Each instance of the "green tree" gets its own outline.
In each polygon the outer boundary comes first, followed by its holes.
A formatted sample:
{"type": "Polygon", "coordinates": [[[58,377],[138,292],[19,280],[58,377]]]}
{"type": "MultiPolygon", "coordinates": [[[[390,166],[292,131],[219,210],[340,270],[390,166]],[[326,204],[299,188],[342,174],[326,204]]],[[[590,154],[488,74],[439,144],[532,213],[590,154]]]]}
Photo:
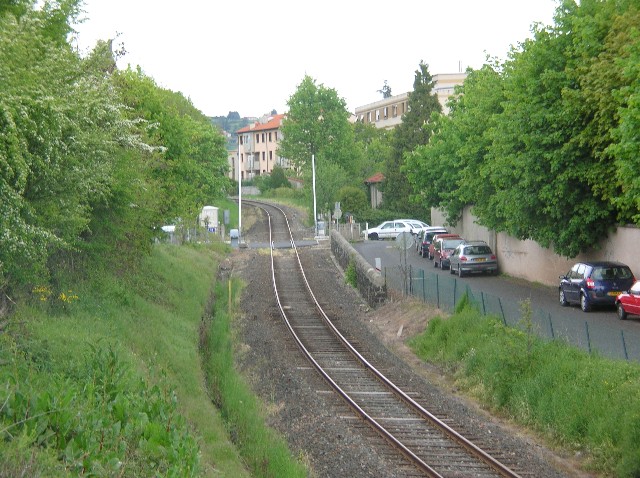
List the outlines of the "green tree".
{"type": "Polygon", "coordinates": [[[609,231],[615,222],[614,205],[603,198],[594,181],[594,170],[600,183],[607,175],[608,168],[593,148],[594,143],[584,140],[583,132],[590,116],[580,104],[584,99],[580,78],[593,53],[602,48],[592,20],[593,10],[602,7],[604,2],[584,2],[578,7],[567,2],[556,18],[557,25],[552,29],[539,30],[533,40],[525,42],[522,49],[505,65],[505,93],[507,100],[503,112],[492,133],[493,144],[489,154],[489,179],[496,193],[484,203],[475,205],[482,223],[496,230],[503,230],[518,238],[535,240],[545,247],[553,247],[557,253],[570,257],[597,244],[609,231]],[[587,36],[586,47],[579,46],[587,36]]]}
{"type": "Polygon", "coordinates": [[[463,85],[456,87],[456,94],[448,103],[450,111],[448,115],[435,114],[429,125],[433,132],[429,143],[418,147],[407,155],[407,176],[415,192],[414,200],[426,208],[437,206],[444,210],[449,224],[455,224],[466,205],[484,203],[493,193],[493,189],[484,172],[487,152],[492,143],[488,133],[501,113],[504,100],[504,90],[503,81],[497,63],[492,66],[487,64],[478,70],[469,70],[463,85]]]}
{"type": "MultiPolygon", "coordinates": [[[[615,162],[615,176],[620,188],[620,194],[612,199],[618,210],[620,220],[632,222],[640,226],[640,138],[637,133],[640,129],[640,35],[637,28],[628,30],[631,37],[624,48],[624,52],[614,61],[622,75],[623,86],[613,93],[617,103],[625,102],[626,107],[619,110],[619,121],[611,131],[612,143],[608,148],[607,153],[611,154],[615,162]]],[[[619,32],[615,40],[625,33],[619,32]]],[[[630,19],[634,16],[629,14],[630,19]]]]}
{"type": "Polygon", "coordinates": [[[226,175],[228,164],[224,138],[211,124],[208,118],[195,108],[190,101],[181,94],[158,87],[153,79],[138,70],[129,69],[116,75],[116,81],[124,103],[129,107],[129,116],[139,124],[138,136],[141,143],[147,145],[148,164],[152,180],[158,184],[161,200],[159,212],[164,221],[174,221],[178,218],[188,221],[196,216],[202,206],[224,195],[229,181],[226,175]]]}
{"type": "Polygon", "coordinates": [[[427,144],[432,130],[425,126],[431,119],[432,113],[443,111],[436,95],[433,91],[434,84],[433,79],[428,70],[428,65],[421,61],[415,73],[413,89],[408,96],[408,111],[403,115],[401,124],[396,127],[393,136],[393,152],[391,157],[388,161],[384,173],[386,179],[382,187],[384,195],[384,207],[411,215],[420,214],[420,206],[410,202],[413,190],[407,179],[407,171],[403,169],[405,162],[405,153],[411,152],[419,145],[427,144]]]}
{"type": "Polygon", "coordinates": [[[283,122],[282,129],[283,138],[279,146],[279,155],[292,161],[296,169],[300,170],[305,181],[305,192],[311,201],[312,169],[312,155],[315,159],[316,169],[316,190],[317,204],[324,210],[331,208],[339,188],[356,177],[358,166],[357,161],[359,157],[354,143],[353,130],[349,122],[350,115],[346,108],[345,99],[339,98],[335,90],[316,83],[311,77],[306,75],[288,101],[289,110],[283,122]]]}
{"type": "Polygon", "coordinates": [[[637,105],[633,105],[633,93],[640,81],[636,62],[640,39],[640,12],[636,2],[585,2],[571,16],[561,21],[568,23],[566,27],[579,32],[572,46],[571,54],[575,65],[569,72],[580,87],[566,92],[565,102],[574,115],[584,119],[582,128],[573,140],[577,143],[587,145],[593,160],[586,179],[596,196],[617,207],[617,221],[640,223],[640,211],[637,194],[627,194],[634,187],[629,184],[636,175],[627,167],[631,164],[618,155],[634,141],[632,136],[618,134],[628,128],[626,121],[637,114],[637,105]],[[602,181],[603,176],[612,180],[602,181]]]}
{"type": "MultiPolygon", "coordinates": [[[[26,11],[18,23],[10,13],[0,18],[0,82],[3,86],[3,94],[0,100],[0,144],[0,161],[2,200],[1,230],[10,231],[0,239],[0,274],[13,284],[46,279],[48,273],[47,262],[64,251],[70,253],[84,246],[81,235],[87,231],[94,205],[107,195],[113,171],[111,156],[114,148],[126,134],[126,129],[121,123],[119,102],[102,71],[92,67],[91,59],[82,60],[66,45],[61,44],[60,36],[52,34],[51,23],[42,22],[43,11],[26,11]]],[[[52,24],[63,25],[63,11],[57,12],[47,4],[44,9],[47,16],[58,19],[52,24]]]]}
{"type": "Polygon", "coordinates": [[[269,177],[268,181],[270,189],[275,189],[283,187],[288,188],[292,187],[291,184],[287,178],[285,171],[282,167],[275,165],[269,177]]]}
{"type": "Polygon", "coordinates": [[[342,211],[351,213],[357,217],[359,217],[361,213],[371,208],[370,207],[366,193],[362,188],[350,185],[351,186],[345,186],[340,189],[337,194],[337,199],[340,203],[342,211]]]}
{"type": "Polygon", "coordinates": [[[369,123],[357,122],[353,124],[355,144],[360,158],[357,163],[360,167],[357,176],[363,180],[371,176],[376,173],[383,171],[386,163],[390,158],[392,153],[392,144],[393,130],[389,130],[382,128],[377,128],[369,123]]]}

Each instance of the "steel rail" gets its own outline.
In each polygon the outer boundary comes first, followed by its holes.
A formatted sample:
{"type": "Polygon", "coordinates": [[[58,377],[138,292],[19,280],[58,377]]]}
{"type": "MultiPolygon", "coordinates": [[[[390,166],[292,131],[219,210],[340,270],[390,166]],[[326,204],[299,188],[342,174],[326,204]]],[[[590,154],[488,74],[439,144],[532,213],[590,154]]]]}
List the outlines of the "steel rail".
{"type": "MultiPolygon", "coordinates": [[[[269,233],[269,243],[273,245],[271,215],[265,206],[272,207],[278,210],[284,217],[291,244],[305,287],[322,319],[336,337],[360,363],[378,379],[425,419],[439,429],[453,441],[457,443],[478,459],[506,478],[522,478],[518,474],[457,432],[423,407],[408,395],[387,377],[374,367],[342,334],[323,310],[311,288],[302,265],[286,213],[279,207],[273,204],[265,204],[258,201],[250,201],[254,204],[264,210],[268,217],[269,233]]],[[[280,313],[300,349],[314,367],[331,386],[357,413],[364,420],[402,452],[410,461],[430,477],[435,478],[443,478],[440,474],[409,449],[357,404],[333,379],[322,367],[304,345],[292,325],[281,302],[276,282],[274,257],[272,245],[270,253],[272,284],[280,313]]]]}

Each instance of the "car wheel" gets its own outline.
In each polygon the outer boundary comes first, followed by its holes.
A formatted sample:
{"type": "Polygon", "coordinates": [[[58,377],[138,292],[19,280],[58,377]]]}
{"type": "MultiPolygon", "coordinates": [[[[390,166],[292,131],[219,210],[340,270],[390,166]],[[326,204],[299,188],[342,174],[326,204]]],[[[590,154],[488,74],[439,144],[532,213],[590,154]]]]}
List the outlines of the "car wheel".
{"type": "Polygon", "coordinates": [[[618,303],[617,306],[617,313],[618,317],[620,320],[624,320],[627,319],[627,314],[623,307],[621,303],[618,303]]]}
{"type": "Polygon", "coordinates": [[[591,305],[588,300],[585,294],[581,294],[580,299],[580,305],[583,312],[589,312],[591,309],[591,305]]]}
{"type": "Polygon", "coordinates": [[[566,299],[564,291],[561,287],[559,290],[559,301],[561,306],[565,307],[569,305],[569,303],[566,299]]]}
{"type": "Polygon", "coordinates": [[[459,264],[457,272],[459,277],[462,278],[464,274],[460,265],[459,264]]]}
{"type": "Polygon", "coordinates": [[[370,239],[373,240],[379,240],[379,238],[378,233],[371,233],[369,236],[370,239]]]}

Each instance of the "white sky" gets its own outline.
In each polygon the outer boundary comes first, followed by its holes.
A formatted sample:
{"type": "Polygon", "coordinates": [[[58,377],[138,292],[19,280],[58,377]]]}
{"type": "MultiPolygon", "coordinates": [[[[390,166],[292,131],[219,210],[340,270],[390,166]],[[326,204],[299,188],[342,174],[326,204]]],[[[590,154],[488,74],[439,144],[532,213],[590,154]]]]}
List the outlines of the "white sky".
{"type": "Polygon", "coordinates": [[[235,110],[242,116],[260,116],[274,109],[279,113],[286,113],[286,103],[306,74],[344,98],[350,111],[383,98],[379,91],[387,80],[394,96],[412,90],[414,74],[421,60],[428,64],[431,75],[481,67],[487,55],[504,60],[510,48],[530,36],[533,22],[552,24],[556,0],[327,0],[315,2],[300,0],[245,1],[223,0],[85,0],[86,21],[77,27],[79,49],[86,52],[100,39],[117,38],[115,44],[123,43],[128,53],[118,66],[138,65],[162,87],[183,93],[207,116],[224,116],[235,110]]]}

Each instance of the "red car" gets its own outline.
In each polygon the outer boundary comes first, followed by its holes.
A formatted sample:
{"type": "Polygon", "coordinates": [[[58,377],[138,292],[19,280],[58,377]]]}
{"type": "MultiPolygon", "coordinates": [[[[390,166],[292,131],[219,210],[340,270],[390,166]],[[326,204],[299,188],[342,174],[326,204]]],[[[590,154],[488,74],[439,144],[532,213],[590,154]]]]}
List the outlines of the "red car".
{"type": "Polygon", "coordinates": [[[462,239],[458,234],[443,233],[439,233],[441,234],[434,235],[428,249],[428,259],[433,260],[435,256],[435,242],[439,239],[462,239]]]}
{"type": "Polygon", "coordinates": [[[640,315],[640,281],[636,281],[629,290],[618,295],[615,302],[619,319],[624,320],[626,319],[628,315],[640,315]]]}
{"type": "Polygon", "coordinates": [[[434,267],[439,267],[443,270],[450,267],[449,258],[457,246],[465,242],[461,237],[447,237],[450,235],[439,235],[433,243],[434,252],[433,257],[434,267]]]}

